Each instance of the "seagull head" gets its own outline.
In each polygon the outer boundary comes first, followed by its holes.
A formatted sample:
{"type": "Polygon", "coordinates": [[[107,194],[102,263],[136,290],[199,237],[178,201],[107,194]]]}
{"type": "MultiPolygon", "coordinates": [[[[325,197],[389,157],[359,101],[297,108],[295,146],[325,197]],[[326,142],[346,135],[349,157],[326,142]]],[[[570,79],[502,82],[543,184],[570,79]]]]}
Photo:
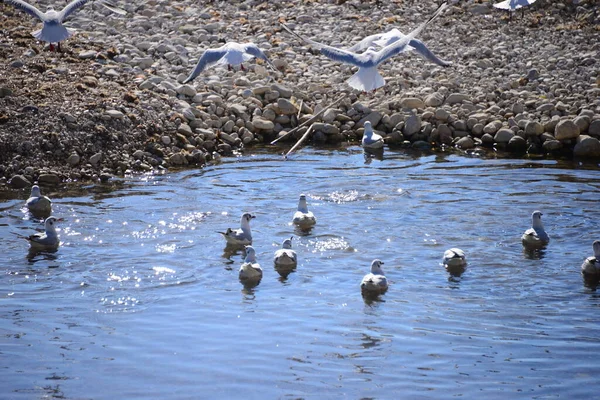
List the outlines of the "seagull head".
{"type": "Polygon", "coordinates": [[[306,196],[305,194],[301,194],[299,198],[298,208],[298,212],[299,211],[306,213],[308,212],[307,204],[306,200],[306,196]]]}
{"type": "Polygon", "coordinates": [[[245,246],[246,255],[245,260],[245,262],[255,262],[256,260],[256,255],[255,250],[252,246],[248,245],[249,246],[245,246]]]}
{"type": "Polygon", "coordinates": [[[382,269],[381,266],[382,264],[383,266],[384,262],[378,259],[376,259],[372,261],[371,268],[371,273],[376,274],[382,275],[384,274],[382,269]]]}
{"type": "Polygon", "coordinates": [[[63,219],[59,219],[53,216],[47,217],[44,223],[46,232],[55,232],[55,230],[56,222],[60,221],[63,219]]]}
{"type": "Polygon", "coordinates": [[[600,261],[600,240],[597,240],[593,242],[593,246],[594,254],[595,258],[600,261]]]}
{"type": "Polygon", "coordinates": [[[31,192],[30,197],[39,197],[41,196],[41,192],[39,186],[37,185],[33,185],[31,189],[31,192]]]}
{"type": "Polygon", "coordinates": [[[542,227],[542,223],[541,218],[543,214],[542,213],[542,212],[535,210],[532,214],[532,227],[535,228],[540,228],[542,227]]]}
{"type": "Polygon", "coordinates": [[[293,237],[288,238],[290,239],[285,239],[282,244],[282,248],[285,249],[292,249],[292,241],[293,237]]]}
{"type": "Polygon", "coordinates": [[[248,223],[252,220],[251,219],[257,218],[255,216],[249,213],[244,213],[241,219],[243,224],[244,222],[248,223]]]}

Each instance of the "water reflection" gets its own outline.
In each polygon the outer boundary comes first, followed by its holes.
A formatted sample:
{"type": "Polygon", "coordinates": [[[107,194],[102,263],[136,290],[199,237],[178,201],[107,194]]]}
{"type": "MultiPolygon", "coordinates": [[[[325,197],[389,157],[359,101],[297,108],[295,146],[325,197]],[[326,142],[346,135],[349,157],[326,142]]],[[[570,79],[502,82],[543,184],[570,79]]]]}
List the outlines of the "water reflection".
{"type": "MultiPolygon", "coordinates": [[[[55,261],[58,259],[58,255],[56,255],[58,249],[38,249],[30,247],[26,257],[30,265],[32,265],[40,261],[55,261]]],[[[51,266],[48,268],[59,267],[57,266],[51,266]]]]}
{"type": "Polygon", "coordinates": [[[533,260],[540,260],[544,258],[546,254],[546,248],[545,246],[541,248],[539,248],[523,247],[523,254],[526,259],[533,260]]]}
{"type": "Polygon", "coordinates": [[[384,150],[385,149],[382,148],[378,149],[364,149],[364,163],[368,165],[369,163],[370,165],[373,160],[373,159],[381,161],[383,161],[384,157],[384,150]]]}
{"type": "Polygon", "coordinates": [[[592,291],[596,291],[600,283],[600,275],[586,275],[582,274],[582,278],[583,280],[584,286],[592,290],[592,291]]]}

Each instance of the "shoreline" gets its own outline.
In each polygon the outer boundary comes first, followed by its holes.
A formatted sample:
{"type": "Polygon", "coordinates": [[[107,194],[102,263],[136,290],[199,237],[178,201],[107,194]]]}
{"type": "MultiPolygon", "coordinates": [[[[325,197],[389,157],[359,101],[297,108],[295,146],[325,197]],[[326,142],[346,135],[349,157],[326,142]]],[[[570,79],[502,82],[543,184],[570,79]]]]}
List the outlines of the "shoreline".
{"type": "MultiPolygon", "coordinates": [[[[345,83],[354,70],[309,52],[308,48],[280,30],[276,22],[266,26],[251,23],[266,15],[285,19],[291,28],[312,39],[333,44],[355,42],[359,32],[376,33],[398,25],[414,26],[413,20],[402,21],[401,6],[425,16],[430,10],[417,3],[405,5],[390,3],[377,10],[368,4],[323,2],[297,5],[297,12],[278,7],[266,11],[253,1],[198,6],[186,1],[188,8],[163,10],[151,2],[136,12],[131,4],[123,6],[131,15],[140,15],[139,19],[117,18],[98,7],[85,7],[66,24],[78,27],[78,33],[64,43],[64,53],[51,53],[29,34],[38,24],[23,12],[0,2],[0,24],[4,39],[0,44],[0,185],[16,188],[28,187],[35,182],[49,186],[71,181],[109,180],[111,176],[204,165],[219,156],[229,156],[243,147],[266,144],[305,121],[345,93],[347,98],[335,108],[325,112],[314,126],[310,145],[360,143],[363,122],[369,120],[390,146],[425,150],[451,147],[466,152],[506,151],[518,158],[530,155],[534,159],[571,157],[600,162],[600,43],[591,41],[600,32],[598,6],[585,1],[571,9],[540,0],[528,9],[525,18],[508,23],[486,3],[454,4],[422,38],[435,53],[455,64],[446,68],[435,66],[415,54],[401,55],[380,67],[387,84],[374,94],[355,93],[345,83]],[[246,72],[212,69],[185,86],[180,83],[203,49],[248,36],[249,31],[283,74],[270,74],[261,62],[249,61],[246,72]],[[179,33],[170,39],[158,40],[148,24],[155,18],[163,19],[160,31],[179,33]],[[178,13],[197,18],[197,25],[176,23],[178,13]],[[327,38],[327,29],[341,16],[335,39],[327,38]],[[481,30],[480,37],[464,36],[474,26],[481,30]],[[531,59],[531,46],[539,46],[539,57],[531,59]],[[106,13],[101,27],[94,23],[100,13],[106,13]],[[495,46],[483,46],[491,38],[495,38],[495,46]],[[383,15],[395,15],[389,22],[383,15]],[[536,37],[542,44],[528,41],[536,37]]],[[[307,130],[304,126],[284,142],[291,147],[307,130]]]]}

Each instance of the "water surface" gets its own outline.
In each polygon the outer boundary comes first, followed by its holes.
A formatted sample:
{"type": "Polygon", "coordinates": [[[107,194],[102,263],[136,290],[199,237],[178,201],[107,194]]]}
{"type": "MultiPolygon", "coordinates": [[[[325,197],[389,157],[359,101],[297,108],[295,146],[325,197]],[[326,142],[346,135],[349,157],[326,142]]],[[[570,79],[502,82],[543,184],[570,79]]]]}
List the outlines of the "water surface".
{"type": "Polygon", "coordinates": [[[366,163],[359,147],[339,150],[306,149],[286,162],[277,154],[256,148],[215,166],[158,176],[131,177],[105,185],[89,185],[72,192],[53,192],[54,215],[65,218],[59,233],[63,244],[56,253],[29,254],[27,243],[12,233],[31,234],[42,225],[21,210],[27,192],[6,192],[0,205],[0,232],[5,253],[0,269],[0,383],[4,399],[57,398],[73,399],[322,398],[421,398],[461,396],[466,398],[549,397],[580,398],[598,390],[597,368],[600,351],[600,296],[583,282],[578,269],[598,237],[600,187],[598,165],[549,161],[486,159],[456,155],[414,155],[401,151],[386,151],[384,159],[366,163]],[[236,275],[243,255],[224,252],[225,241],[215,232],[237,227],[244,210],[257,214],[252,223],[255,248],[265,276],[256,288],[243,287],[236,275]],[[374,258],[383,259],[390,290],[374,302],[361,297],[359,283],[374,258]],[[542,252],[525,252],[519,240],[535,209],[540,209],[552,243],[542,252]],[[283,239],[291,236],[300,261],[296,270],[284,279],[274,270],[271,258],[283,239]],[[312,232],[301,234],[290,223],[300,193],[305,193],[318,221],[312,232]],[[445,248],[459,247],[466,251],[469,264],[462,276],[450,276],[439,263],[445,248]]]}

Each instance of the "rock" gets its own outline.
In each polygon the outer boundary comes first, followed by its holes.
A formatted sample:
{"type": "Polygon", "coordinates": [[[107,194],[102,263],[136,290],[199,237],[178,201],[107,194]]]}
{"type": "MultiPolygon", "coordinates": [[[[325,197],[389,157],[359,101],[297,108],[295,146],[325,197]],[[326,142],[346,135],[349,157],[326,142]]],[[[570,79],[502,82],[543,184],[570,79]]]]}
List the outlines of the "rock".
{"type": "Polygon", "coordinates": [[[194,97],[197,93],[196,89],[191,86],[186,84],[187,85],[182,85],[178,87],[175,89],[178,94],[189,97],[194,97]]]}
{"type": "Polygon", "coordinates": [[[281,98],[277,99],[277,110],[279,114],[288,115],[295,115],[299,112],[298,111],[297,107],[289,100],[285,98],[281,98]]]}
{"type": "Polygon", "coordinates": [[[375,127],[379,124],[382,119],[383,115],[381,112],[377,111],[372,111],[366,116],[360,120],[359,121],[356,125],[357,128],[362,127],[366,121],[370,121],[373,127],[375,127]]]}
{"type": "Polygon", "coordinates": [[[314,123],[313,127],[314,131],[319,131],[324,133],[327,135],[335,135],[340,133],[340,131],[338,127],[337,126],[325,123],[314,123]]]}
{"type": "Polygon", "coordinates": [[[9,186],[16,189],[20,189],[25,188],[31,186],[31,182],[21,175],[14,175],[8,182],[9,186]]]}
{"type": "Polygon", "coordinates": [[[426,106],[435,107],[437,107],[442,105],[444,101],[444,96],[440,93],[436,92],[427,96],[424,102],[426,106]]]}
{"type": "Polygon", "coordinates": [[[549,112],[555,109],[555,108],[554,104],[550,103],[546,103],[541,105],[536,108],[536,112],[540,113],[549,112]]]}
{"type": "Polygon", "coordinates": [[[527,74],[527,78],[530,82],[539,78],[539,73],[537,69],[533,68],[534,69],[530,69],[527,74]]]}
{"type": "Polygon", "coordinates": [[[229,106],[229,109],[235,113],[236,114],[241,116],[247,113],[247,107],[241,104],[233,104],[229,106]]]}
{"type": "Polygon", "coordinates": [[[503,143],[507,144],[515,135],[513,131],[507,128],[503,128],[498,130],[494,137],[494,141],[497,143],[503,143]]]}
{"type": "Polygon", "coordinates": [[[590,124],[590,118],[586,116],[581,116],[581,115],[577,117],[572,121],[579,127],[579,133],[587,132],[590,124]]]}
{"type": "Polygon", "coordinates": [[[8,97],[13,96],[13,91],[10,89],[6,87],[0,87],[0,98],[8,97]]]}
{"type": "Polygon", "coordinates": [[[99,152],[91,156],[89,160],[90,163],[95,166],[101,161],[102,157],[102,154],[103,153],[99,152]]]}
{"type": "Polygon", "coordinates": [[[508,150],[514,152],[521,153],[526,151],[527,149],[527,141],[523,138],[521,136],[515,135],[509,141],[507,147],[508,150]]]}
{"type": "Polygon", "coordinates": [[[187,164],[187,160],[185,156],[180,152],[172,154],[169,158],[168,156],[168,162],[173,165],[177,166],[187,164]]]}
{"type": "Polygon", "coordinates": [[[496,120],[491,122],[484,126],[483,131],[484,133],[495,134],[502,126],[502,122],[498,120],[496,120]]]}
{"type": "Polygon", "coordinates": [[[183,123],[181,124],[180,124],[177,130],[177,133],[179,133],[185,136],[185,137],[189,137],[193,135],[193,132],[191,128],[188,124],[184,123],[183,123]]]}
{"type": "Polygon", "coordinates": [[[485,133],[481,138],[482,144],[486,146],[492,146],[494,143],[494,138],[492,135],[485,133]]]}
{"type": "Polygon", "coordinates": [[[456,142],[456,146],[464,150],[473,148],[475,145],[474,141],[471,137],[467,136],[461,138],[456,142]]]}
{"type": "Polygon", "coordinates": [[[420,131],[421,127],[421,122],[420,118],[416,115],[411,115],[404,123],[404,125],[402,133],[406,136],[410,136],[420,131]]]}
{"type": "Polygon", "coordinates": [[[293,93],[292,89],[289,88],[280,84],[273,84],[271,87],[272,90],[279,92],[280,97],[289,98],[291,97],[293,93]]]}
{"type": "Polygon", "coordinates": [[[600,157],[600,141],[596,138],[586,135],[581,135],[577,138],[577,142],[573,150],[574,156],[581,157],[592,157],[596,158],[600,157]]]}
{"type": "Polygon", "coordinates": [[[526,135],[529,136],[539,136],[544,133],[544,128],[539,122],[535,121],[529,121],[525,124],[525,128],[524,130],[526,135]]]}
{"type": "Polygon", "coordinates": [[[98,54],[96,51],[92,50],[86,50],[88,51],[83,51],[78,54],[78,58],[83,59],[91,59],[96,58],[97,54],[98,54]]]}
{"type": "Polygon", "coordinates": [[[577,138],[580,134],[579,127],[571,120],[562,120],[556,125],[555,129],[554,136],[556,140],[567,140],[577,138]]]}
{"type": "Polygon", "coordinates": [[[333,122],[336,118],[339,112],[337,110],[333,109],[327,109],[329,110],[325,111],[321,118],[323,122],[329,123],[333,122]]]}
{"type": "Polygon", "coordinates": [[[117,110],[107,110],[105,113],[107,116],[113,119],[122,119],[124,118],[124,114],[121,112],[117,110]]]}
{"type": "Polygon", "coordinates": [[[67,161],[69,165],[74,166],[80,163],[80,156],[75,152],[74,152],[68,157],[67,161]]]}
{"type": "Polygon", "coordinates": [[[273,122],[268,120],[261,117],[255,117],[252,121],[253,127],[260,130],[264,130],[268,131],[273,130],[275,126],[273,122]]]}
{"type": "Polygon", "coordinates": [[[553,140],[547,140],[543,143],[542,147],[546,152],[550,152],[558,150],[562,148],[562,145],[560,141],[552,139],[553,140]]]}
{"type": "Polygon", "coordinates": [[[591,122],[588,128],[588,134],[592,136],[600,136],[600,119],[596,119],[591,122]]]}
{"type": "Polygon", "coordinates": [[[450,117],[450,112],[445,109],[441,108],[437,108],[434,115],[434,117],[438,120],[446,122],[450,117]]]}
{"type": "Polygon", "coordinates": [[[454,104],[461,103],[464,101],[469,100],[469,96],[466,95],[461,93],[451,93],[446,99],[445,103],[450,105],[454,104]]]}
{"type": "Polygon", "coordinates": [[[55,174],[48,173],[50,174],[43,174],[39,175],[38,180],[40,184],[52,185],[56,185],[60,183],[60,177],[55,174]]]}
{"type": "Polygon", "coordinates": [[[415,98],[405,98],[400,101],[400,104],[402,108],[416,109],[421,109],[425,108],[425,104],[421,99],[415,98]]]}

